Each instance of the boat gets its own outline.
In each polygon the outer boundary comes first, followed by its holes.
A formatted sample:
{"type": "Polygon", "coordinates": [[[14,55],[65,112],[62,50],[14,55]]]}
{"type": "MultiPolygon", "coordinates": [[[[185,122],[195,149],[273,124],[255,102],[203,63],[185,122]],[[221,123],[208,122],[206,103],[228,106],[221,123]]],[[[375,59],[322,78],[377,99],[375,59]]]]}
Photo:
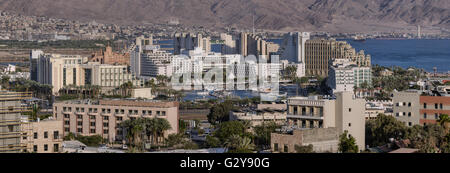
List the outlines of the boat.
{"type": "Polygon", "coordinates": [[[363,42],[366,41],[366,38],[362,36],[354,36],[353,39],[353,41],[363,42]]]}

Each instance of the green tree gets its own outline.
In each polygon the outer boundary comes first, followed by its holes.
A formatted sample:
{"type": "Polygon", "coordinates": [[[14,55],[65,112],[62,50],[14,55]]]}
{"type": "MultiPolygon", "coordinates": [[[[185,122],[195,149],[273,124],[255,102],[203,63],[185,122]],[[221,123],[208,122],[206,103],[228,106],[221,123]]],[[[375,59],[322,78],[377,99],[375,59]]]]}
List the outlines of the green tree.
{"type": "Polygon", "coordinates": [[[229,153],[252,153],[254,148],[254,146],[251,141],[251,139],[247,137],[243,137],[235,134],[227,138],[227,139],[224,144],[225,144],[225,146],[228,150],[229,153]]]}
{"type": "Polygon", "coordinates": [[[264,123],[260,125],[253,127],[253,130],[255,134],[255,143],[259,146],[263,148],[271,147],[270,146],[271,136],[272,135],[270,134],[275,132],[277,128],[280,128],[280,126],[273,122],[268,122],[270,123],[264,123]]]}
{"type": "Polygon", "coordinates": [[[233,105],[232,101],[228,100],[227,100],[222,103],[214,105],[210,110],[210,113],[206,116],[208,117],[208,121],[212,124],[215,124],[223,122],[228,120],[229,118],[229,112],[233,109],[233,105]]]}
{"type": "Polygon", "coordinates": [[[344,133],[340,135],[339,143],[339,147],[338,150],[342,153],[358,153],[358,146],[356,145],[356,141],[354,137],[348,134],[348,131],[345,131],[344,133]]]}
{"type": "Polygon", "coordinates": [[[403,139],[407,134],[407,128],[404,123],[397,120],[394,117],[385,115],[383,114],[379,114],[377,118],[374,120],[370,120],[366,122],[366,144],[370,146],[380,146],[385,144],[389,142],[389,138],[399,139],[403,139]]]}
{"type": "Polygon", "coordinates": [[[216,148],[221,146],[221,144],[220,140],[216,137],[208,135],[207,137],[206,135],[206,145],[211,148],[216,148]]]}
{"type": "Polygon", "coordinates": [[[231,136],[235,135],[240,136],[244,136],[245,134],[244,135],[245,128],[242,122],[238,121],[227,121],[229,122],[224,122],[220,124],[219,123],[219,128],[214,132],[214,136],[218,138],[221,142],[223,142],[229,138],[231,136]]]}

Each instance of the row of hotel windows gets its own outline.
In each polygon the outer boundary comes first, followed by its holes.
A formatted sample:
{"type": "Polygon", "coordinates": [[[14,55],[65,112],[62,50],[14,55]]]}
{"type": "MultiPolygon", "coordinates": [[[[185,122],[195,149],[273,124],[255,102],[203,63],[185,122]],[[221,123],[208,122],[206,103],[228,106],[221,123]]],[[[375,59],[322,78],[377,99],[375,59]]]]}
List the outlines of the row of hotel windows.
{"type": "MultiPolygon", "coordinates": [[[[152,110],[143,110],[141,111],[143,115],[152,115],[152,110]]],[[[128,110],[128,114],[132,115],[136,115],[140,112],[137,110],[128,110]]],[[[156,111],[156,115],[160,116],[164,116],[166,115],[166,111],[156,111]]],[[[88,113],[98,113],[98,109],[96,108],[89,108],[88,113]]],[[[125,110],[123,109],[115,109],[115,113],[118,114],[124,114],[125,112],[125,110]]],[[[63,112],[72,112],[72,107],[63,107],[63,112]]],[[[83,109],[82,107],[81,109],[77,107],[76,110],[76,112],[80,112],[84,113],[85,111],[84,107],[83,109]]],[[[102,113],[111,113],[111,109],[102,109],[102,113]]]]}
{"type": "MultiPolygon", "coordinates": [[[[59,152],[59,144],[53,144],[53,152],[59,152]]],[[[33,147],[33,151],[36,152],[38,151],[38,145],[34,145],[33,147]]],[[[48,151],[48,144],[45,144],[43,145],[44,151],[48,151]]]]}
{"type": "MultiPolygon", "coordinates": [[[[396,113],[397,118],[398,117],[401,116],[405,116],[406,114],[406,112],[400,112],[396,113]]],[[[439,114],[437,113],[435,113],[434,116],[436,120],[439,119],[439,114]]],[[[426,119],[427,119],[428,116],[427,113],[424,113],[423,118],[426,119]]],[[[411,117],[411,112],[408,112],[408,117],[411,117]]]]}
{"type": "MultiPolygon", "coordinates": [[[[53,134],[53,139],[59,139],[59,131],[54,131],[53,134]]],[[[49,133],[46,131],[45,130],[43,138],[46,139],[50,138],[49,137],[49,133]]],[[[34,132],[33,137],[33,139],[38,139],[39,137],[38,132],[34,132]]],[[[25,136],[22,138],[25,140],[28,138],[25,136]]]]}
{"type": "MultiPolygon", "coordinates": [[[[412,103],[411,105],[411,102],[405,103],[407,102],[400,102],[396,103],[397,108],[399,106],[404,106],[408,105],[406,106],[411,107],[412,103]]],[[[436,103],[434,105],[435,110],[436,109],[443,109],[443,105],[441,102],[440,104],[436,103]]],[[[423,106],[424,109],[427,109],[427,103],[424,103],[423,106]]]]}
{"type": "MultiPolygon", "coordinates": [[[[435,107],[434,105],[435,109],[444,109],[443,108],[443,104],[441,103],[439,104],[439,108],[438,107],[438,103],[435,103],[435,107]]],[[[427,103],[424,103],[423,106],[424,109],[427,109],[427,103]]]]}

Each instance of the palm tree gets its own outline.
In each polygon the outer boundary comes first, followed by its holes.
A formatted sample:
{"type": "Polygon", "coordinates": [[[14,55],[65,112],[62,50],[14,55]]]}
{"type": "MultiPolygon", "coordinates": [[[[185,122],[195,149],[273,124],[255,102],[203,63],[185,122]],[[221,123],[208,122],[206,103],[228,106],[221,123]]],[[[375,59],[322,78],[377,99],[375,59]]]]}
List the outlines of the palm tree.
{"type": "MultiPolygon", "coordinates": [[[[157,133],[159,137],[163,136],[162,137],[164,140],[164,135],[165,131],[170,130],[172,128],[170,124],[167,120],[168,119],[157,118],[156,121],[157,128],[155,129],[157,129],[157,133]]],[[[159,141],[157,137],[157,142],[159,141]]]]}
{"type": "Polygon", "coordinates": [[[446,114],[441,114],[439,117],[439,124],[445,128],[445,129],[447,128],[446,124],[449,123],[450,123],[450,117],[446,114]]]}
{"type": "Polygon", "coordinates": [[[31,116],[30,119],[33,120],[37,120],[38,116],[38,112],[39,113],[41,108],[36,104],[35,103],[32,107],[31,115],[29,116],[31,116]]]}

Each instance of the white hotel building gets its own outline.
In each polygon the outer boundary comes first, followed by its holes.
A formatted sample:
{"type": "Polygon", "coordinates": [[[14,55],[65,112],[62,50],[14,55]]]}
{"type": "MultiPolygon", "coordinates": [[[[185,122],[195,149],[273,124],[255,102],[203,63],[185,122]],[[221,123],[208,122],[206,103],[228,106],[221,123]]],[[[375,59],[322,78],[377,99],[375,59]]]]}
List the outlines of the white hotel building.
{"type": "Polygon", "coordinates": [[[353,62],[349,60],[345,59],[338,59],[333,61],[333,63],[330,67],[327,84],[334,92],[332,93],[349,91],[353,91],[355,87],[359,87],[365,82],[370,85],[372,81],[371,67],[360,67],[353,62]]]}

